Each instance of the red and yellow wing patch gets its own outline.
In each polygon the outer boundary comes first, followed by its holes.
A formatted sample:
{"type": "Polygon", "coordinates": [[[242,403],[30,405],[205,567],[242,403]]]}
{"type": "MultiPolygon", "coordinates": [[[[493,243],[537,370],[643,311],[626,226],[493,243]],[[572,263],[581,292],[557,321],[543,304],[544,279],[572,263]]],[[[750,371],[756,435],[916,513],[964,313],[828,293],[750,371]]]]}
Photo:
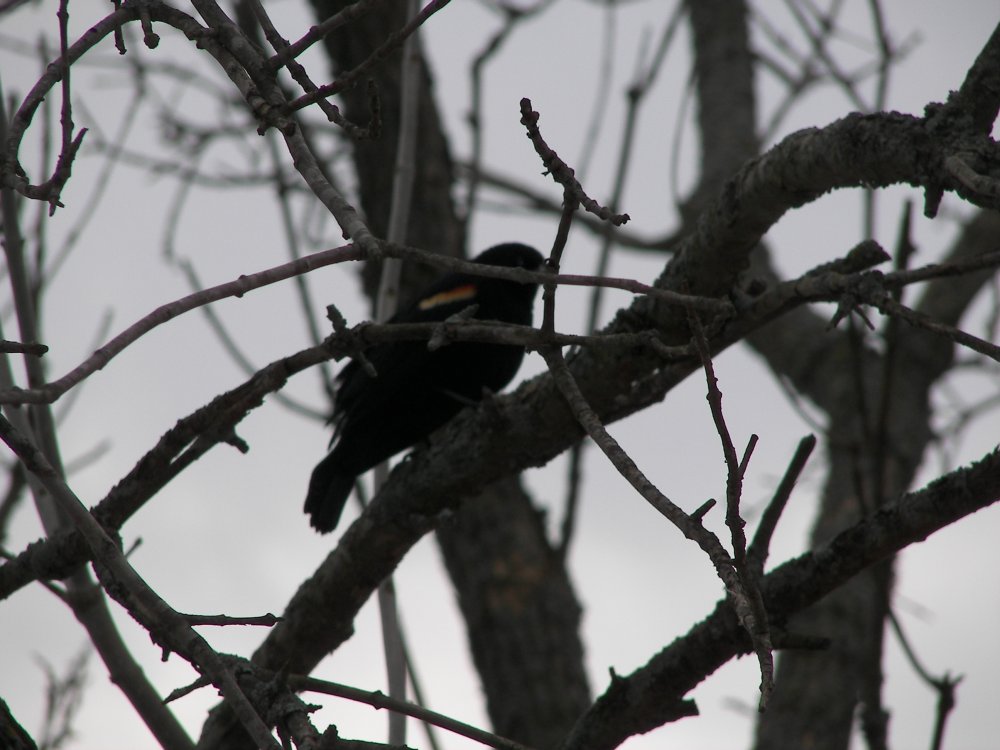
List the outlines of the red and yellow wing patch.
{"type": "Polygon", "coordinates": [[[476,294],[476,288],[475,284],[470,283],[460,286],[454,287],[445,291],[439,292],[420,301],[418,305],[419,310],[425,311],[439,306],[473,299],[476,294]]]}

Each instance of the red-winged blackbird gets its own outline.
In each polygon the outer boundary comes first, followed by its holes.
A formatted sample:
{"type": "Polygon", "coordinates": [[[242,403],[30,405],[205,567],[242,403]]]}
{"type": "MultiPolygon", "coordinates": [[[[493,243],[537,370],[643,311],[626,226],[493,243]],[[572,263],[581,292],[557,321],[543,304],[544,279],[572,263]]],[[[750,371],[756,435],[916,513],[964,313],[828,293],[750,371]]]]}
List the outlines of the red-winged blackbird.
{"type": "MultiPolygon", "coordinates": [[[[484,389],[496,392],[509,383],[519,368],[525,350],[518,346],[462,341],[431,351],[425,340],[379,344],[365,353],[378,375],[373,379],[355,360],[348,363],[337,377],[339,383],[331,422],[336,426],[331,451],[313,470],[304,507],[313,527],[324,534],[335,528],[357,476],[415,443],[445,423],[466,405],[481,399],[484,389]]],[[[530,326],[537,285],[458,273],[450,274],[425,290],[413,305],[398,312],[389,322],[440,322],[474,304],[474,318],[530,326]]],[[[537,270],[544,259],[533,247],[512,243],[494,246],[474,259],[475,263],[537,270]]]]}

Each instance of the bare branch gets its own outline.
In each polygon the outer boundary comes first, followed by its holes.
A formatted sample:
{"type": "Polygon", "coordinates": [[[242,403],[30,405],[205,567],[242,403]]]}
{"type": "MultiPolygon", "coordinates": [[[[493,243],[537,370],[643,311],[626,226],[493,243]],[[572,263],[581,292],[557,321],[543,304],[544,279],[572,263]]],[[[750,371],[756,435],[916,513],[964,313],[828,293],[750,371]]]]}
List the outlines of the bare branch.
{"type": "Polygon", "coordinates": [[[528,136],[547,171],[590,213],[617,226],[626,223],[629,219],[628,214],[616,214],[599,204],[588,196],[574,176],[574,172],[543,139],[537,125],[540,115],[532,109],[531,101],[524,97],[521,101],[522,123],[528,131],[528,136]]]}
{"type": "Polygon", "coordinates": [[[349,246],[342,246],[310,255],[252,275],[196,292],[160,307],[131,326],[100,348],[84,362],[62,377],[45,385],[34,387],[29,390],[15,389],[0,394],[0,401],[7,403],[52,403],[70,389],[87,377],[107,365],[110,360],[146,333],[180,314],[227,297],[240,297],[247,292],[323,266],[361,258],[360,250],[349,246]]]}
{"type": "Polygon", "coordinates": [[[0,437],[49,491],[64,513],[71,518],[90,548],[99,573],[104,572],[109,578],[103,582],[105,588],[116,593],[118,598],[129,610],[166,648],[176,651],[208,674],[234,707],[244,726],[261,748],[278,748],[272,737],[216,654],[200,636],[146,584],[126,560],[119,548],[60,477],[42,453],[4,417],[0,415],[0,437]]]}
{"type": "Polygon", "coordinates": [[[770,542],[784,508],[791,495],[796,483],[817,443],[816,436],[810,435],[801,440],[772,498],[761,517],[756,531],[748,549],[747,556],[749,565],[755,569],[758,576],[762,576],[769,551],[770,542]]]}
{"type": "MultiPolygon", "coordinates": [[[[784,618],[813,603],[865,569],[961,518],[1000,501],[1000,452],[994,451],[970,466],[956,470],[925,487],[888,503],[833,538],[830,542],[775,569],[760,581],[767,610],[773,618],[784,618]]],[[[614,676],[607,690],[577,724],[564,746],[565,750],[612,750],[628,737],[678,717],[678,701],[717,668],[736,655],[745,653],[750,644],[728,602],[722,601],[711,614],[629,676],[614,676]]]]}
{"type": "Polygon", "coordinates": [[[733,549],[732,562],[741,584],[737,592],[730,591],[737,612],[752,641],[761,671],[759,711],[764,712],[774,689],[774,657],[768,618],[759,587],[759,573],[748,560],[746,549],[745,522],[740,513],[744,472],[757,437],[753,435],[742,460],[738,461],[734,443],[725,421],[722,405],[722,397],[704,330],[696,314],[689,309],[688,318],[694,344],[699,353],[706,376],[708,392],[706,397],[722,444],[724,457],[728,472],[727,481],[726,524],[730,530],[733,549]]]}
{"type": "Polygon", "coordinates": [[[415,704],[384,695],[379,691],[367,691],[346,685],[298,675],[289,675],[287,679],[289,686],[295,690],[316,692],[344,698],[415,718],[498,750],[531,750],[525,746],[512,740],[490,733],[415,704]]]}
{"type": "Polygon", "coordinates": [[[13,353],[26,354],[30,356],[39,357],[44,356],[48,351],[48,347],[42,344],[33,342],[25,343],[14,341],[10,341],[5,339],[0,342],[0,353],[13,353]]]}
{"type": "Polygon", "coordinates": [[[301,96],[288,105],[291,110],[299,110],[323,98],[330,97],[351,87],[375,65],[383,60],[402,44],[409,36],[433,14],[447,5],[451,0],[432,0],[423,10],[403,27],[389,36],[383,44],[377,49],[362,63],[330,84],[319,87],[316,91],[301,96]]]}

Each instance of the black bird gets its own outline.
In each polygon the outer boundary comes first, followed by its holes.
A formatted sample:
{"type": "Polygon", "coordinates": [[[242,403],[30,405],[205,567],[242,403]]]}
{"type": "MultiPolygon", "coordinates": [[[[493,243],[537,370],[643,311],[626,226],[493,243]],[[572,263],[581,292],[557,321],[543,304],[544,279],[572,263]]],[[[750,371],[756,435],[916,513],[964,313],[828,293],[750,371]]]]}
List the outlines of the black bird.
{"type": "MultiPolygon", "coordinates": [[[[430,434],[470,403],[481,400],[484,389],[495,392],[507,385],[517,372],[525,351],[520,346],[462,341],[431,351],[425,340],[379,344],[365,353],[378,375],[373,378],[353,359],[340,372],[331,422],[336,426],[330,452],[313,470],[304,507],[312,526],[325,534],[336,527],[357,476],[430,434]]],[[[389,322],[407,323],[441,321],[474,305],[473,318],[530,326],[537,285],[453,272],[426,289],[411,306],[399,311],[389,322]]],[[[474,263],[537,270],[544,260],[537,250],[522,244],[510,243],[493,246],[474,259],[474,263]]]]}

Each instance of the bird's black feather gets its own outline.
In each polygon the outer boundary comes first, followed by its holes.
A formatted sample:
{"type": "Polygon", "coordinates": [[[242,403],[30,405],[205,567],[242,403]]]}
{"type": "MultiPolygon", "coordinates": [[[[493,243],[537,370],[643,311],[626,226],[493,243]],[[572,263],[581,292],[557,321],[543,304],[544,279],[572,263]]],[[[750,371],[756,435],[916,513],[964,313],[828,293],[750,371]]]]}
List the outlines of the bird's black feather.
{"type": "MultiPolygon", "coordinates": [[[[313,527],[324,533],[335,528],[357,476],[428,435],[470,403],[480,400],[484,389],[495,392],[507,385],[517,372],[524,354],[522,346],[460,341],[431,351],[424,340],[379,344],[365,353],[378,375],[372,378],[356,360],[348,363],[337,377],[338,385],[332,421],[336,428],[331,451],[313,470],[304,507],[313,527]]],[[[412,305],[398,312],[389,322],[412,323],[442,321],[474,305],[473,319],[530,325],[537,285],[462,274],[449,274],[423,291],[412,305]]],[[[537,269],[544,259],[536,250],[523,244],[509,243],[492,247],[473,260],[480,264],[537,269]]]]}

